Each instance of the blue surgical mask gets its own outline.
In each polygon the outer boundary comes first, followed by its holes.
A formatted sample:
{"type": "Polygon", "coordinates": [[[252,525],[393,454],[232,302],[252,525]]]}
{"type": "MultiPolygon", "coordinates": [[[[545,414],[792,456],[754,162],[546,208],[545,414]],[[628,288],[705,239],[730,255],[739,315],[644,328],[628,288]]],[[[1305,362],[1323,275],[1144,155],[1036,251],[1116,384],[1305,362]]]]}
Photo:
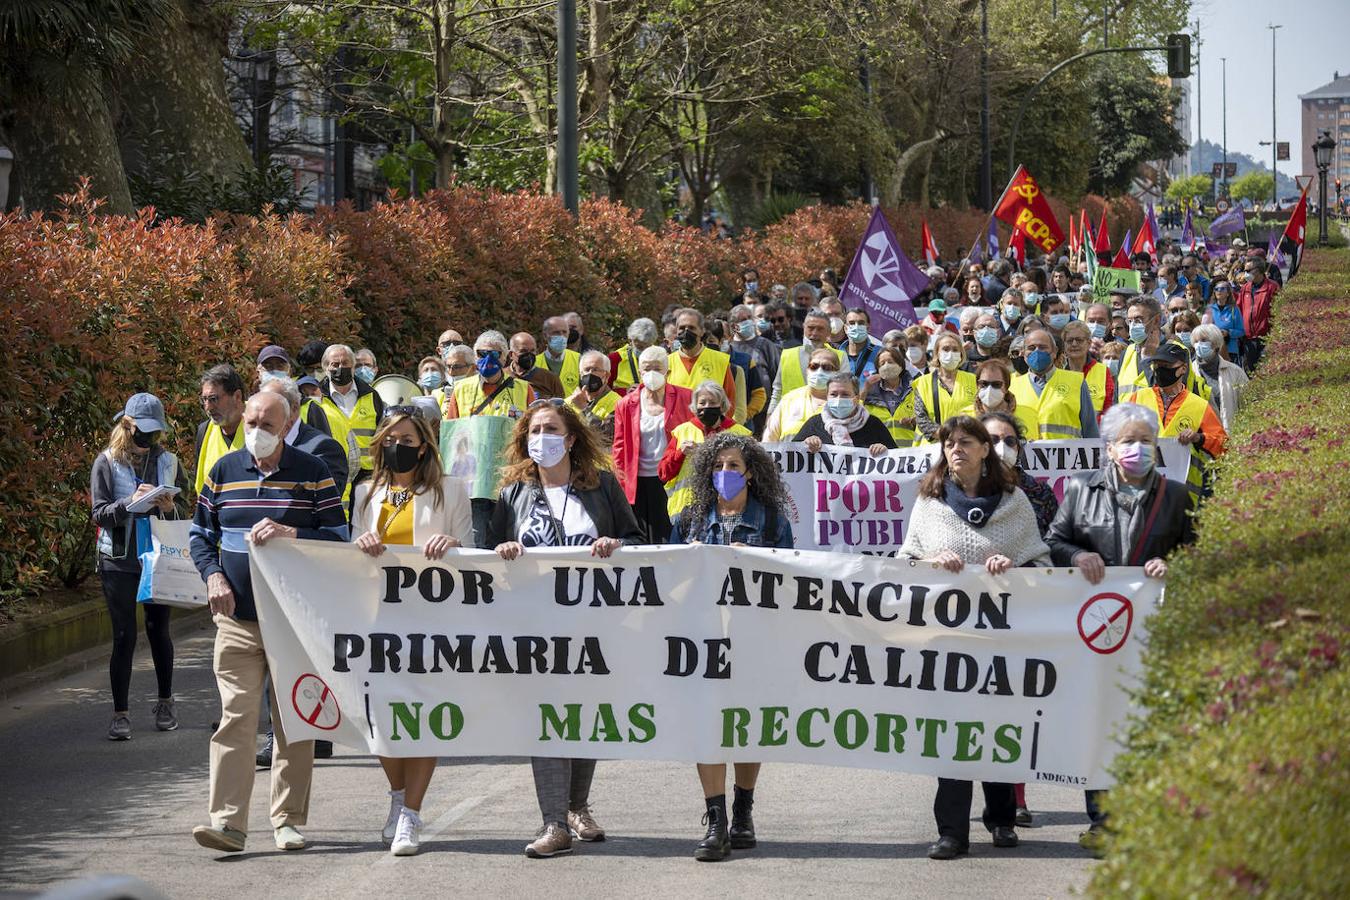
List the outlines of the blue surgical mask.
{"type": "Polygon", "coordinates": [[[1142,323],[1137,322],[1129,324],[1129,336],[1131,341],[1136,344],[1142,344],[1145,340],[1147,336],[1147,331],[1146,326],[1142,323]]]}
{"type": "Polygon", "coordinates": [[[1040,373],[1045,371],[1051,366],[1052,360],[1050,353],[1044,350],[1038,349],[1024,355],[1029,368],[1036,373],[1040,373]]]}
{"type": "Polygon", "coordinates": [[[435,371],[429,371],[420,376],[417,384],[425,390],[434,390],[442,386],[443,379],[440,373],[435,371]]]}
{"type": "Polygon", "coordinates": [[[834,397],[827,400],[825,405],[831,416],[837,419],[843,419],[852,415],[856,408],[856,400],[846,397],[834,397]]]}
{"type": "Polygon", "coordinates": [[[1106,364],[1113,377],[1119,375],[1120,363],[1120,358],[1112,358],[1106,361],[1106,364]]]}
{"type": "Polygon", "coordinates": [[[818,390],[823,389],[828,385],[830,377],[835,373],[823,370],[809,371],[805,378],[809,386],[818,390]]]}
{"type": "Polygon", "coordinates": [[[861,344],[867,341],[868,337],[868,330],[866,325],[862,324],[847,325],[846,332],[850,341],[856,344],[861,344]]]}
{"type": "Polygon", "coordinates": [[[999,335],[998,329],[991,327],[983,327],[975,330],[975,340],[978,346],[986,348],[991,347],[997,342],[999,335]]]}
{"type": "Polygon", "coordinates": [[[1104,339],[1107,333],[1107,328],[1105,324],[1099,323],[1091,323],[1089,327],[1092,338],[1099,340],[1104,339]]]}
{"type": "Polygon", "coordinates": [[[1016,322],[1022,317],[1022,310],[1019,306],[1009,305],[1004,307],[1004,317],[1010,322],[1016,322]]]}
{"type": "Polygon", "coordinates": [[[549,352],[556,357],[562,355],[567,346],[567,335],[554,335],[548,338],[547,344],[549,352]]]}
{"type": "Polygon", "coordinates": [[[368,366],[358,366],[354,373],[357,378],[368,384],[374,381],[376,376],[374,370],[368,366]]]}
{"type": "Polygon", "coordinates": [[[758,329],[761,334],[768,334],[772,328],[772,323],[767,319],[759,319],[757,321],[758,329]]]}
{"type": "Polygon", "coordinates": [[[1061,330],[1071,321],[1071,315],[1066,313],[1051,314],[1048,318],[1049,324],[1054,330],[1061,330]]]}
{"type": "Polygon", "coordinates": [[[743,473],[732,470],[719,470],[713,474],[713,484],[719,495],[724,501],[730,501],[739,495],[745,488],[747,479],[743,473]]]}
{"type": "Polygon", "coordinates": [[[1024,295],[1024,299],[1028,307],[1033,308],[1037,308],[1041,299],[1041,294],[1034,292],[1029,292],[1024,295]]]}
{"type": "Polygon", "coordinates": [[[744,341],[752,340],[756,336],[757,328],[755,321],[752,319],[747,319],[737,323],[737,333],[739,338],[744,341]]]}
{"type": "Polygon", "coordinates": [[[745,291],[749,293],[758,293],[759,284],[756,280],[753,280],[745,282],[745,291]]]}
{"type": "Polygon", "coordinates": [[[1192,335],[1188,332],[1176,334],[1177,339],[1185,346],[1189,348],[1192,344],[1192,335]]]}
{"type": "Polygon", "coordinates": [[[1213,356],[1214,352],[1214,348],[1212,343],[1207,341],[1196,341],[1193,346],[1197,358],[1201,360],[1207,360],[1213,356]]]}
{"type": "Polygon", "coordinates": [[[499,357],[494,353],[477,359],[476,366],[478,371],[483,378],[490,379],[495,377],[503,371],[499,357]]]}

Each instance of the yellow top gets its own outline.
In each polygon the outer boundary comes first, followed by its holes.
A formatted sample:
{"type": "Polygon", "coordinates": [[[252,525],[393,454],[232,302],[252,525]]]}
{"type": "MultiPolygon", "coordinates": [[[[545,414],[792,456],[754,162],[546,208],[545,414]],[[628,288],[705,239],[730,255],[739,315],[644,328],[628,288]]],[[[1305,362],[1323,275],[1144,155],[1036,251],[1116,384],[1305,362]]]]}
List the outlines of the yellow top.
{"type": "Polygon", "coordinates": [[[381,540],[383,544],[408,546],[413,544],[413,504],[410,500],[399,507],[386,500],[381,506],[378,522],[378,532],[383,536],[381,540]]]}

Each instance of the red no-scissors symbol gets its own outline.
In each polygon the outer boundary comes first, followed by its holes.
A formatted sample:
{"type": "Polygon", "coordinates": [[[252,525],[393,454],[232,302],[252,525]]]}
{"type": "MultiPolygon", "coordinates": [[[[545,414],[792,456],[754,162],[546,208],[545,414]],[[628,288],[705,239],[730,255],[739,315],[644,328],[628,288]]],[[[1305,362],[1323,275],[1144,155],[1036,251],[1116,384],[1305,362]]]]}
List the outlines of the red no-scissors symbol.
{"type": "Polygon", "coordinates": [[[1090,598],[1079,611],[1077,622],[1079,634],[1090,649],[1099,654],[1113,654],[1124,645],[1131,629],[1133,614],[1132,603],[1126,598],[1116,593],[1103,593],[1090,598]]]}
{"type": "Polygon", "coordinates": [[[292,693],[293,706],[299,716],[307,723],[322,730],[332,730],[337,728],[341,721],[341,715],[336,698],[332,691],[316,674],[306,674],[299,677],[295,683],[292,693]]]}

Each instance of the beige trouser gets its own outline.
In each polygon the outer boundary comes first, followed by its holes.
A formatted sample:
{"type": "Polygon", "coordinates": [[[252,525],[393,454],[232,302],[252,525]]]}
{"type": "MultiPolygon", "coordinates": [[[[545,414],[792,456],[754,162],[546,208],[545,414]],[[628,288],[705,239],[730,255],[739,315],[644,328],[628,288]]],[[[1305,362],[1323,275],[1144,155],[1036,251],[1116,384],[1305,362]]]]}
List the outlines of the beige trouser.
{"type": "MultiPolygon", "coordinates": [[[[257,726],[268,668],[258,624],[215,615],[217,631],[214,647],[214,669],[223,707],[220,724],[210,741],[210,815],[213,826],[233,828],[247,834],[250,802],[254,783],[257,726]]],[[[309,804],[314,754],[314,741],[287,742],[277,708],[277,691],[273,690],[271,706],[275,745],[271,775],[271,820],[273,827],[306,825],[309,804]]]]}

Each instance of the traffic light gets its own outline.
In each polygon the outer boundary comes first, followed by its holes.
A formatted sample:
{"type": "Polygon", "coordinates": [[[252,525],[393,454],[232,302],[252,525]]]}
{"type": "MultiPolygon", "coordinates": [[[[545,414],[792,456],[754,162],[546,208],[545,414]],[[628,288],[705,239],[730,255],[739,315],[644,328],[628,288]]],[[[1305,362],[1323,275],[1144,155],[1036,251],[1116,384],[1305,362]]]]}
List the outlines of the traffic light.
{"type": "Polygon", "coordinates": [[[1191,36],[1182,32],[1167,35],[1166,42],[1168,76],[1174,79],[1184,79],[1191,76],[1191,36]]]}

